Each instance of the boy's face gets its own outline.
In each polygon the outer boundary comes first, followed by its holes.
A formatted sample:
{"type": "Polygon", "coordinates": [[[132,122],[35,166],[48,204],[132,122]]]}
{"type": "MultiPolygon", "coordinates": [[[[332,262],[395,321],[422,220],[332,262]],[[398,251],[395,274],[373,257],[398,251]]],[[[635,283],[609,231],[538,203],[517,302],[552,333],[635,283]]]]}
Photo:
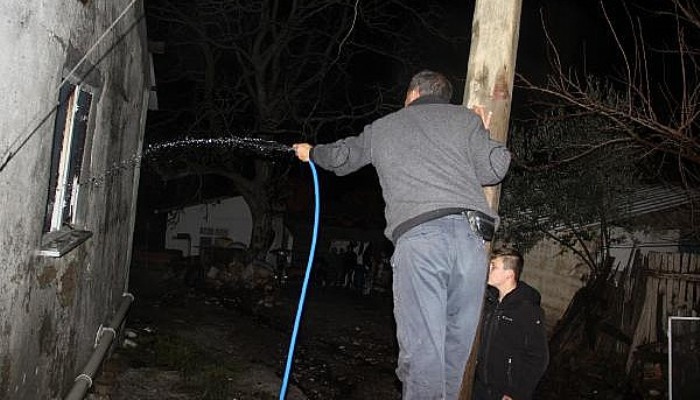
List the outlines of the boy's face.
{"type": "Polygon", "coordinates": [[[510,280],[513,275],[513,271],[504,269],[504,262],[503,258],[496,258],[491,260],[489,270],[488,280],[488,284],[498,288],[499,287],[510,280]]]}

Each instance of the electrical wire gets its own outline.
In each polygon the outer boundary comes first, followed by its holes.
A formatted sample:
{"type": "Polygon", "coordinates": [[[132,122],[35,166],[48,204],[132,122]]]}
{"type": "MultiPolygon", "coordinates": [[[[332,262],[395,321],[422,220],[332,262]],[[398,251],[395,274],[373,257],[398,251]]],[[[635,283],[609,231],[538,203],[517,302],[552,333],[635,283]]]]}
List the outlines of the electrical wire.
{"type": "Polygon", "coordinates": [[[313,162],[309,159],[308,163],[313,175],[315,206],[312,239],[305,275],[303,282],[297,310],[292,334],[289,347],[286,365],[279,397],[280,400],[285,399],[291,367],[293,362],[294,351],[302,313],[314,258],[317,238],[320,212],[320,200],[318,178],[315,166],[313,162]]]}

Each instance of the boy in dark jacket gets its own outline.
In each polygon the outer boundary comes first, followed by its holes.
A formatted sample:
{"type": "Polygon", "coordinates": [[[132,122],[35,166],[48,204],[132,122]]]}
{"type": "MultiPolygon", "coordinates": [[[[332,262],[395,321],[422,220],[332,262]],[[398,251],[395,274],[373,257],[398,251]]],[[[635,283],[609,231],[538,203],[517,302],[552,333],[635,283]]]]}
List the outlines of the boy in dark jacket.
{"type": "Polygon", "coordinates": [[[540,295],[537,290],[519,280],[523,266],[523,256],[513,248],[494,251],[491,258],[487,292],[483,315],[481,338],[476,371],[476,378],[474,393],[474,400],[523,400],[530,399],[536,386],[546,369],[549,357],[546,332],[543,322],[543,311],[540,306],[540,295]]]}

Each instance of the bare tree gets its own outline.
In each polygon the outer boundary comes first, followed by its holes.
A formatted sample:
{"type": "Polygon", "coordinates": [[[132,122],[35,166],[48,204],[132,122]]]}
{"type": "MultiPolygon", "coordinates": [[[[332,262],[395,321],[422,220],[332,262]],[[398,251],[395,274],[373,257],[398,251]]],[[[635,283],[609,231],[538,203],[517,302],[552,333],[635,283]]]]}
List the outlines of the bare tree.
{"type": "MultiPolygon", "coordinates": [[[[420,54],[417,36],[429,36],[445,40],[431,24],[437,11],[428,5],[407,6],[401,1],[379,1],[335,0],[325,1],[279,0],[249,0],[243,1],[203,0],[186,2],[155,0],[148,3],[149,35],[165,37],[167,69],[163,64],[157,69],[160,85],[178,85],[184,102],[171,109],[166,108],[153,126],[154,130],[192,135],[246,135],[269,139],[282,136],[312,140],[322,131],[346,134],[357,128],[357,121],[366,121],[398,106],[399,92],[403,90],[403,82],[420,54]],[[371,69],[379,71],[388,80],[370,89],[362,89],[356,73],[358,68],[369,74],[371,69]],[[388,98],[398,100],[393,105],[388,98]]],[[[262,159],[245,160],[219,152],[215,156],[189,155],[186,163],[177,164],[192,173],[215,173],[228,177],[245,198],[252,211],[254,222],[252,248],[264,252],[272,240],[271,219],[275,202],[280,199],[281,166],[262,159]]]]}
{"type": "MultiPolygon", "coordinates": [[[[616,54],[608,54],[607,60],[613,68],[611,76],[595,76],[567,66],[553,36],[546,32],[552,72],[543,84],[523,75],[518,76],[520,86],[534,94],[535,120],[512,131],[510,143],[518,158],[504,187],[502,207],[505,239],[527,247],[545,238],[560,244],[562,251],[573,252],[589,271],[584,287],[577,292],[555,330],[550,342],[554,363],[568,360],[571,351],[586,351],[604,329],[624,337],[614,326],[603,325],[607,301],[606,285],[611,276],[612,260],[607,250],[617,240],[610,228],[632,222],[622,220],[625,205],[640,183],[647,181],[659,172],[650,163],[674,166],[673,179],[677,178],[688,187],[700,185],[700,139],[698,135],[700,106],[700,9],[692,0],[665,0],[663,9],[629,8],[624,1],[598,3],[616,54]],[[614,13],[612,8],[618,4],[621,8],[614,13]]],[[[693,210],[688,217],[697,218],[693,210]]]]}
{"type": "Polygon", "coordinates": [[[700,108],[700,10],[693,0],[664,0],[662,8],[653,10],[639,9],[631,10],[623,0],[620,3],[626,17],[621,21],[615,19],[609,11],[610,3],[600,1],[600,8],[619,58],[609,57],[610,62],[618,65],[612,78],[590,76],[567,68],[561,61],[554,37],[547,35],[552,73],[544,85],[519,75],[520,84],[525,88],[544,95],[540,103],[549,106],[565,106],[575,110],[569,114],[573,117],[586,114],[604,117],[612,129],[620,131],[637,146],[648,154],[658,154],[663,159],[672,158],[683,181],[688,185],[700,183],[700,178],[697,174],[700,166],[700,140],[698,136],[700,108]],[[671,38],[672,42],[662,41],[671,38]]]}

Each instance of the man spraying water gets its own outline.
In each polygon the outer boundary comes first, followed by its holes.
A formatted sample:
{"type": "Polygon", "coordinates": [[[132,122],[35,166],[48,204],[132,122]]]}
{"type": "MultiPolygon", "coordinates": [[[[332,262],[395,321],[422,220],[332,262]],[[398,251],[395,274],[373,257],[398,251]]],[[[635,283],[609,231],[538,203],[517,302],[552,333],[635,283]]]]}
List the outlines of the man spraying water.
{"type": "Polygon", "coordinates": [[[482,186],[499,184],[507,172],[511,157],[504,145],[490,139],[483,116],[462,106],[449,104],[453,87],[444,75],[431,71],[423,71],[412,77],[403,108],[371,123],[358,135],[327,144],[313,146],[305,142],[293,145],[298,158],[305,162],[311,160],[320,167],[344,176],[370,163],[377,171],[386,206],[385,215],[387,222],[385,234],[396,246],[392,257],[394,305],[399,351],[397,374],[403,385],[404,400],[429,399],[457,399],[465,366],[471,350],[480,315],[487,273],[485,242],[491,239],[499,216],[487,205],[482,186]]]}

